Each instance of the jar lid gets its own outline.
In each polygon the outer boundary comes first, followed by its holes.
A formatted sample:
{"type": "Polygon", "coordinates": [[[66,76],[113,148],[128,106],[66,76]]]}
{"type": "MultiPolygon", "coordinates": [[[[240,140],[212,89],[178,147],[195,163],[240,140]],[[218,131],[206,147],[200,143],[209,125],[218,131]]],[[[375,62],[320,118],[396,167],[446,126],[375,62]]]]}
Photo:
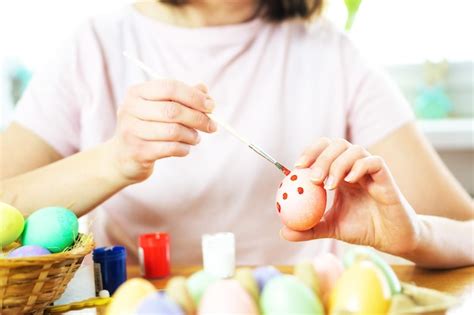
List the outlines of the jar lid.
{"type": "Polygon", "coordinates": [[[126,251],[125,247],[121,246],[109,246],[107,247],[102,247],[94,249],[93,254],[93,260],[95,261],[100,260],[117,259],[121,259],[126,257],[126,251]]]}
{"type": "Polygon", "coordinates": [[[161,246],[169,244],[169,234],[165,232],[157,232],[155,233],[149,233],[140,235],[139,240],[139,246],[142,247],[148,247],[161,246]]]}

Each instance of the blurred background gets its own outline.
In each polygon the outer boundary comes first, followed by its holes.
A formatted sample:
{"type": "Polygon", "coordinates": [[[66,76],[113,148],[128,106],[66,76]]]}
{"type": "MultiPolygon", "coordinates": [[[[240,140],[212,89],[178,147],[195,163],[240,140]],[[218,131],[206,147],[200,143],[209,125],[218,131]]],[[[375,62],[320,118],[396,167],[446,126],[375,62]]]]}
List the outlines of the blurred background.
{"type": "MultiPolygon", "coordinates": [[[[411,104],[418,118],[420,126],[449,167],[469,192],[474,196],[474,67],[474,21],[472,17],[474,2],[470,0],[327,0],[326,16],[342,29],[346,29],[353,40],[368,60],[385,68],[397,83],[411,104]]],[[[62,42],[69,37],[83,20],[90,16],[117,10],[133,1],[127,0],[1,0],[0,8],[0,130],[6,127],[11,118],[14,107],[35,71],[54,57],[55,51],[62,42]]]]}

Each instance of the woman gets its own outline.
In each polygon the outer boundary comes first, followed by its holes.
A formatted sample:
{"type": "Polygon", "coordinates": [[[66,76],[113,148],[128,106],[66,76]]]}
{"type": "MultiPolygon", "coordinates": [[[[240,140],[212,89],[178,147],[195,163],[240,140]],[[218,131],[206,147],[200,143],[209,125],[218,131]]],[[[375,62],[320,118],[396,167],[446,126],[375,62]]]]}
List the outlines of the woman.
{"type": "Polygon", "coordinates": [[[472,201],[448,171],[416,128],[408,105],[385,77],[368,66],[347,38],[321,17],[317,17],[323,1],[248,0],[244,1],[139,1],[121,12],[89,20],[47,68],[38,72],[19,105],[14,123],[2,135],[2,200],[18,207],[27,215],[38,208],[49,205],[71,206],[79,217],[96,208],[92,226],[98,245],[124,244],[135,259],[138,234],[159,230],[168,230],[172,237],[172,261],[179,264],[200,263],[200,235],[224,230],[236,233],[239,262],[244,264],[291,263],[304,257],[313,257],[319,251],[337,251],[335,240],[290,243],[276,236],[280,226],[274,207],[274,195],[282,175],[224,132],[216,132],[218,126],[204,114],[212,111],[288,165],[312,142],[297,164],[301,167],[312,167],[315,182],[336,191],[334,204],[320,224],[311,231],[296,232],[283,227],[281,237],[293,241],[317,238],[336,238],[344,241],[368,245],[430,267],[455,267],[473,263],[471,231],[473,215],[472,201]],[[121,56],[125,50],[139,58],[167,80],[153,80],[121,56]]]}

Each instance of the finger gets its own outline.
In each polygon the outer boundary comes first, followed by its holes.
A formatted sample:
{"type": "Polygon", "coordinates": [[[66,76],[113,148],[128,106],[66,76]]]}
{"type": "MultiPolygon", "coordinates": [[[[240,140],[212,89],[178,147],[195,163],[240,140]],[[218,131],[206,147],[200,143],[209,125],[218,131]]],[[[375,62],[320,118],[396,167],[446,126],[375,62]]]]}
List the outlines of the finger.
{"type": "Polygon", "coordinates": [[[194,87],[198,89],[202,92],[206,94],[208,93],[208,89],[206,85],[202,83],[200,83],[198,84],[194,87]]]}
{"type": "Polygon", "coordinates": [[[132,133],[140,139],[148,141],[174,141],[194,145],[200,142],[200,137],[197,131],[195,130],[176,123],[166,123],[145,121],[132,117],[133,121],[131,125],[132,133]]]}
{"type": "Polygon", "coordinates": [[[325,188],[330,190],[335,189],[344,178],[350,171],[356,162],[356,161],[366,157],[370,155],[363,147],[356,145],[351,145],[348,149],[338,156],[330,166],[329,175],[326,181],[325,188]]]}
{"type": "Polygon", "coordinates": [[[209,133],[215,132],[217,128],[216,124],[205,114],[199,111],[187,107],[175,102],[167,101],[163,101],[159,102],[140,99],[136,98],[130,106],[126,109],[134,116],[142,120],[145,120],[159,122],[178,123],[190,128],[200,130],[209,133]]]}
{"type": "Polygon", "coordinates": [[[383,185],[388,185],[392,184],[392,179],[387,167],[384,161],[381,157],[377,156],[368,156],[355,162],[349,174],[345,177],[345,181],[350,183],[354,183],[358,181],[367,175],[370,175],[374,182],[383,185]]]}
{"type": "Polygon", "coordinates": [[[317,184],[321,184],[325,180],[328,175],[330,167],[334,160],[346,150],[350,146],[349,142],[343,139],[337,139],[332,141],[330,145],[325,148],[323,152],[321,152],[314,163],[311,167],[312,170],[311,175],[311,180],[317,184]]]}
{"type": "Polygon", "coordinates": [[[180,103],[190,108],[192,108],[202,112],[211,112],[214,108],[215,104],[213,100],[207,97],[207,95],[197,88],[189,86],[180,81],[172,80],[155,80],[146,82],[131,88],[129,92],[131,94],[152,101],[172,101],[180,103]]]}
{"type": "Polygon", "coordinates": [[[327,238],[334,238],[334,233],[331,228],[327,221],[321,220],[316,226],[309,230],[305,231],[296,231],[291,229],[284,225],[280,231],[280,236],[286,240],[296,242],[301,241],[305,241],[314,239],[327,238]]]}
{"type": "Polygon", "coordinates": [[[183,157],[189,154],[191,146],[180,142],[151,142],[141,141],[141,148],[137,152],[137,160],[138,160],[144,163],[152,163],[159,159],[170,157],[183,157]]]}
{"type": "Polygon", "coordinates": [[[311,166],[316,160],[316,159],[323,150],[330,145],[331,141],[329,138],[320,138],[313,144],[306,148],[295,164],[295,167],[300,168],[307,168],[311,166]]]}

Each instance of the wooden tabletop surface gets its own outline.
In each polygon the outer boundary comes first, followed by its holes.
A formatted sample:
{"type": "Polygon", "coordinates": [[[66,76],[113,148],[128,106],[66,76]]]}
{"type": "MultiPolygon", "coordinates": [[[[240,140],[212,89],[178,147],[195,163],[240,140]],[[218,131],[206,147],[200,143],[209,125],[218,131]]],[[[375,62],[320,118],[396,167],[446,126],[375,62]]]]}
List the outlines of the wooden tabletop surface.
{"type": "MultiPolygon", "coordinates": [[[[474,267],[461,268],[448,270],[430,270],[418,268],[410,265],[394,265],[393,268],[400,280],[406,282],[414,284],[418,286],[434,289],[457,296],[461,296],[474,295],[474,267]]],[[[177,266],[172,269],[172,276],[188,276],[202,268],[198,266],[177,266]]],[[[135,277],[140,277],[139,267],[135,265],[130,265],[127,270],[129,279],[135,277]]],[[[159,289],[163,288],[170,277],[163,279],[155,279],[150,281],[159,289]]],[[[277,268],[286,273],[292,273],[293,266],[278,266],[277,268]]]]}

